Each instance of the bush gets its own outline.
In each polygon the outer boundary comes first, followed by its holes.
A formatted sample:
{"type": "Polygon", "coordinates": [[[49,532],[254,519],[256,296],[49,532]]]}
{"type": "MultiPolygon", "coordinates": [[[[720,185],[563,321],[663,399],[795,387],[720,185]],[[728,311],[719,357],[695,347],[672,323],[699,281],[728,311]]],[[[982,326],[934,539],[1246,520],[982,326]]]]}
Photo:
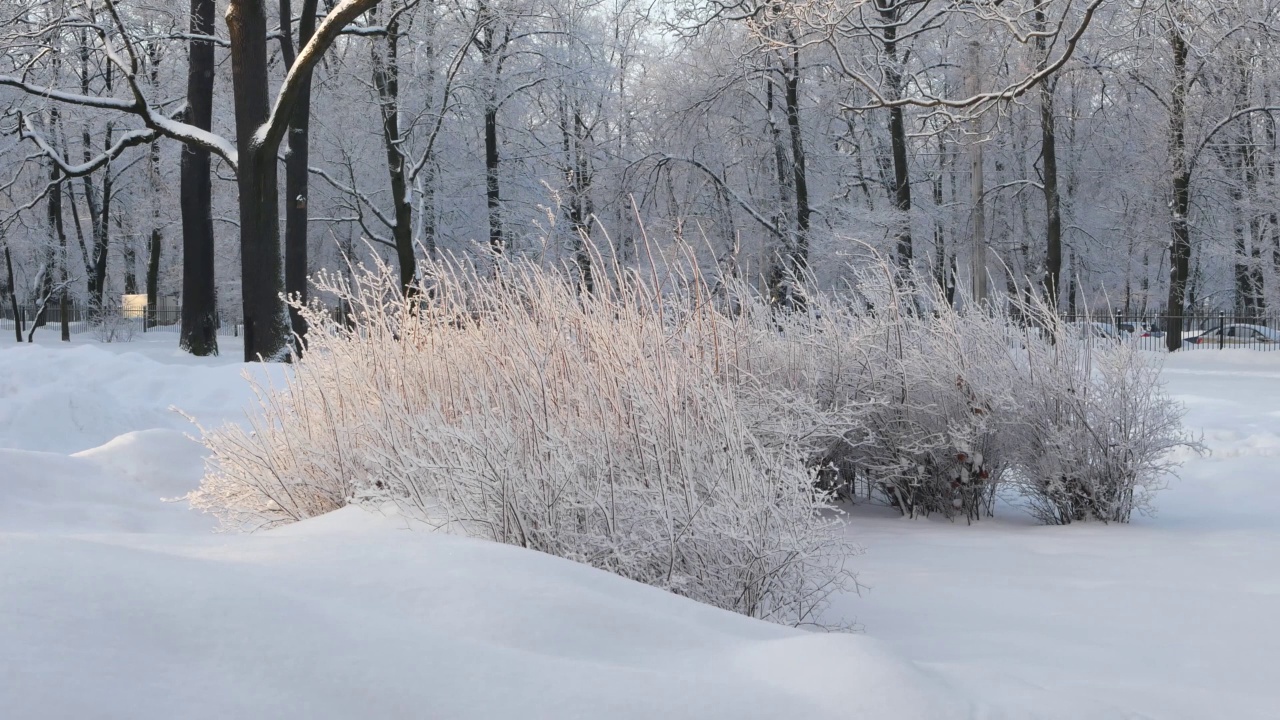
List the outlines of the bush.
{"type": "Polygon", "coordinates": [[[945,303],[927,280],[871,276],[860,283],[865,292],[874,292],[876,314],[868,321],[876,326],[873,356],[857,397],[861,402],[862,418],[841,455],[842,464],[860,476],[867,495],[877,495],[909,517],[936,513],[971,520],[992,512],[995,491],[1006,465],[999,434],[1015,413],[1008,383],[1007,325],[1002,318],[974,312],[962,312],[945,303]]]}
{"type": "Polygon", "coordinates": [[[1152,498],[1178,464],[1172,453],[1176,448],[1204,449],[1181,425],[1184,409],[1167,395],[1160,380],[1158,356],[1141,352],[1120,342],[1091,340],[1041,312],[1047,321],[1043,336],[1027,338],[1020,385],[1023,421],[1017,427],[1018,474],[1015,482],[1021,499],[1035,517],[1048,524],[1067,524],[1080,521],[1128,522],[1134,510],[1149,512],[1152,498]]]}
{"type": "Polygon", "coordinates": [[[307,352],[279,387],[256,386],[261,408],[248,424],[204,431],[212,465],[192,501],[236,530],[268,527],[318,515],[348,503],[390,501],[438,527],[559,555],[744,614],[790,624],[815,622],[830,593],[854,583],[844,561],[856,552],[833,513],[834,496],[888,503],[910,518],[933,513],[973,520],[991,513],[1002,488],[1045,522],[1127,521],[1134,509],[1145,510],[1163,475],[1175,467],[1168,450],[1194,444],[1180,427],[1181,409],[1162,392],[1153,360],[1118,343],[1090,343],[1072,334],[1048,307],[1031,300],[1005,310],[956,310],[926,280],[896,276],[885,263],[858,274],[845,292],[810,292],[785,311],[738,284],[722,280],[713,291],[692,272],[651,279],[617,267],[597,274],[594,293],[581,292],[572,273],[498,260],[490,271],[462,262],[426,262],[422,282],[406,300],[394,271],[383,265],[357,271],[352,282],[324,274],[315,279],[318,292],[337,299],[344,313],[301,307],[310,328],[307,352]]]}
{"type": "MultiPolygon", "coordinates": [[[[794,437],[804,438],[811,465],[818,470],[823,486],[852,499],[888,503],[910,517],[932,514],[973,519],[991,513],[999,480],[1007,467],[1006,448],[998,438],[1017,413],[1008,375],[1015,361],[1009,352],[1007,318],[955,310],[934,292],[930,282],[897,276],[882,263],[855,275],[853,286],[840,293],[815,293],[805,298],[806,313],[777,314],[773,336],[743,338],[745,349],[735,357],[786,403],[777,414],[806,420],[791,430],[794,437]]],[[[760,309],[746,298],[738,306],[760,309]]]]}
{"type": "Polygon", "coordinates": [[[246,428],[230,426],[205,433],[214,461],[193,502],[236,528],[268,527],[328,511],[352,500],[392,500],[437,526],[566,557],[743,614],[789,624],[812,623],[829,594],[853,582],[844,562],[857,551],[844,534],[825,491],[819,490],[794,418],[815,413],[774,414],[780,406],[770,386],[733,363],[735,344],[749,334],[768,335],[761,312],[732,317],[699,300],[704,287],[692,282],[661,295],[632,273],[607,286],[598,278],[596,295],[581,295],[569,276],[516,262],[491,275],[464,264],[426,264],[424,286],[408,301],[399,296],[395,272],[380,266],[358,275],[353,285],[322,274],[316,287],[350,304],[353,327],[335,322],[319,308],[303,309],[310,327],[308,351],[282,386],[258,388],[263,412],[246,428]]]}
{"type": "Polygon", "coordinates": [[[138,328],[134,321],[124,317],[121,307],[116,303],[106,302],[98,310],[91,322],[91,326],[94,337],[101,342],[105,343],[122,342],[133,342],[138,328]]]}
{"type": "Polygon", "coordinates": [[[991,513],[1001,492],[1046,524],[1085,520],[1128,522],[1134,510],[1147,511],[1155,494],[1178,465],[1174,449],[1203,449],[1181,426],[1184,410],[1162,390],[1158,357],[1117,341],[1082,337],[1032,292],[1004,306],[958,309],[948,304],[928,279],[898,276],[882,262],[854,275],[853,285],[844,292],[807,297],[808,313],[791,313],[775,320],[777,336],[751,339],[752,361],[768,388],[788,390],[789,414],[805,404],[793,402],[798,392],[827,417],[790,431],[805,439],[824,486],[849,497],[890,504],[908,517],[935,514],[972,521],[991,513]]]}

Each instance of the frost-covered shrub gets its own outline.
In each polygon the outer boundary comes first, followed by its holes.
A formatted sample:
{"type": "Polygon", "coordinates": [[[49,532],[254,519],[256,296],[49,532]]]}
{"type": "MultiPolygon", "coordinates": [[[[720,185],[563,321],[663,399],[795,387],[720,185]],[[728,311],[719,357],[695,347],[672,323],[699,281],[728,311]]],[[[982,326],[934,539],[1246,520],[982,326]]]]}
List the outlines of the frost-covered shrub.
{"type": "Polygon", "coordinates": [[[92,333],[96,339],[103,343],[124,342],[132,342],[136,335],[138,328],[132,319],[124,317],[121,307],[116,303],[105,302],[91,322],[92,333]]]}
{"type": "Polygon", "coordinates": [[[832,516],[828,494],[817,487],[803,431],[812,431],[823,415],[803,393],[784,403],[770,381],[735,361],[733,354],[773,329],[757,311],[734,315],[719,312],[696,281],[669,287],[660,295],[637,276],[619,270],[617,282],[598,278],[595,295],[581,293],[569,275],[515,262],[484,273],[463,263],[427,263],[421,291],[409,301],[399,297],[396,274],[385,266],[358,273],[353,286],[331,275],[317,278],[318,289],[349,304],[351,324],[336,322],[317,307],[303,310],[311,327],[307,352],[281,386],[260,388],[261,412],[248,430],[229,426],[204,433],[213,463],[192,503],[216,513],[232,528],[266,527],[308,517],[355,500],[391,501],[441,527],[566,557],[737,612],[788,624],[812,623],[830,593],[853,582],[844,562],[856,552],[832,516]]]}
{"type": "Polygon", "coordinates": [[[657,279],[615,267],[597,274],[595,292],[583,293],[571,273],[499,260],[483,272],[464,262],[427,262],[417,292],[406,300],[391,267],[358,270],[352,284],[332,275],[316,278],[317,290],[345,308],[335,316],[318,307],[301,309],[311,327],[306,354],[277,386],[258,386],[260,409],[246,424],[204,431],[212,464],[192,504],[217,514],[228,528],[255,530],[311,517],[353,502],[392,502],[438,527],[570,558],[731,610],[784,623],[812,622],[832,592],[853,582],[844,562],[857,551],[831,514],[835,495],[886,502],[910,517],[934,513],[972,520],[990,512],[1004,486],[1047,523],[1091,519],[1123,521],[1145,505],[1172,463],[1165,451],[1187,443],[1178,408],[1159,388],[1157,366],[1121,344],[1085,343],[1071,335],[1043,303],[1014,308],[954,309],[925,280],[898,277],[885,266],[871,268],[840,292],[810,292],[787,311],[729,280],[710,286],[673,272],[657,279]]]}
{"type": "Polygon", "coordinates": [[[1091,342],[1046,312],[1039,312],[1045,332],[1028,336],[1022,354],[1019,386],[1023,420],[1013,431],[1018,459],[1016,488],[1021,499],[1036,518],[1053,525],[1081,521],[1128,522],[1134,510],[1150,511],[1152,498],[1178,464],[1172,451],[1178,448],[1202,449],[1181,424],[1185,409],[1166,394],[1161,380],[1158,356],[1137,350],[1120,342],[1091,342]]]}
{"type": "Polygon", "coordinates": [[[826,429],[806,434],[820,444],[814,457],[824,483],[850,496],[886,502],[909,516],[937,513],[974,519],[990,513],[997,484],[1007,464],[999,433],[1016,412],[1008,379],[1012,361],[1007,348],[1008,325],[1003,317],[957,311],[936,294],[928,280],[903,279],[881,264],[859,274],[847,292],[810,297],[808,315],[793,314],[779,321],[780,335],[803,337],[798,343],[757,342],[754,363],[775,368],[767,384],[800,390],[831,416],[826,429]],[[786,383],[779,382],[777,368],[803,366],[804,372],[781,373],[786,383]],[[763,356],[775,345],[774,357],[763,356]]]}
{"type": "Polygon", "coordinates": [[[1198,449],[1181,425],[1183,409],[1162,390],[1158,358],[1117,341],[1100,342],[1081,337],[1032,292],[1010,305],[953,308],[927,279],[896,276],[881,263],[855,275],[853,286],[838,294],[818,294],[808,300],[809,311],[776,319],[777,334],[753,340],[755,366],[771,368],[764,385],[786,390],[791,408],[804,407],[791,399],[800,393],[827,416],[791,431],[806,439],[824,485],[852,497],[885,502],[910,517],[931,514],[972,519],[991,514],[1000,490],[1046,523],[1091,519],[1126,522],[1134,509],[1144,510],[1177,464],[1174,448],[1198,449]]]}

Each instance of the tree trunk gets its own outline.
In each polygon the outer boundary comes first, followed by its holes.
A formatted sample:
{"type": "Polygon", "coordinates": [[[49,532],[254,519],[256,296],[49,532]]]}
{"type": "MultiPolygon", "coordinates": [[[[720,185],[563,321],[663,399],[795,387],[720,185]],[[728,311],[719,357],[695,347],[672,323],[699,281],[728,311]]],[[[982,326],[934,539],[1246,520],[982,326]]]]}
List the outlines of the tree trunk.
{"type": "MultiPolygon", "coordinates": [[[[211,158],[209,150],[188,144],[183,146],[181,157],[180,199],[183,231],[183,268],[180,346],[195,356],[218,355],[214,239],[212,212],[211,158]]],[[[187,109],[186,122],[205,130],[211,129],[214,76],[214,47],[210,42],[190,41],[188,50],[187,109]]],[[[214,32],[215,0],[190,0],[190,31],[192,35],[209,36],[214,32]]],[[[159,262],[157,252],[152,262],[159,262]]]]}
{"type": "Polygon", "coordinates": [[[18,343],[22,343],[23,321],[17,301],[16,288],[10,250],[7,244],[4,250],[7,279],[7,286],[9,293],[10,306],[14,319],[15,338],[18,343]]]}
{"type": "Polygon", "coordinates": [[[1078,304],[1078,285],[1077,280],[1078,276],[1077,263],[1074,251],[1071,258],[1070,271],[1068,285],[1068,299],[1067,313],[1068,317],[1073,317],[1077,314],[1078,304]]]}
{"type": "Polygon", "coordinates": [[[488,211],[490,246],[496,252],[503,252],[506,248],[506,241],[504,237],[501,216],[501,198],[499,176],[500,163],[497,133],[497,115],[496,92],[491,88],[486,92],[484,113],[485,135],[486,199],[488,211]]]}
{"type": "Polygon", "coordinates": [[[373,81],[379,96],[385,154],[388,168],[395,219],[391,229],[399,266],[401,291],[406,296],[411,294],[416,274],[416,257],[413,244],[412,207],[408,194],[406,158],[402,150],[399,110],[398,20],[392,18],[387,27],[386,56],[379,55],[375,44],[373,51],[373,81]]]}
{"type": "Polygon", "coordinates": [[[152,327],[156,325],[159,310],[158,299],[158,284],[163,238],[162,230],[158,227],[154,227],[150,235],[148,251],[148,263],[146,277],[147,311],[143,327],[152,327]]]}
{"type": "Polygon", "coordinates": [[[794,174],[788,172],[787,148],[782,138],[782,132],[774,117],[775,91],[773,77],[769,77],[766,86],[766,111],[773,148],[775,172],[780,204],[773,223],[781,232],[776,241],[779,245],[775,251],[768,253],[769,266],[766,270],[766,279],[770,300],[782,307],[789,307],[793,295],[789,290],[789,280],[794,264],[792,257],[794,241],[791,237],[794,233],[792,213],[794,206],[794,174]]]}
{"type": "MultiPolygon", "coordinates": [[[[86,270],[91,312],[96,316],[103,305],[109,244],[111,185],[111,163],[109,162],[102,168],[103,182],[100,196],[95,186],[92,173],[82,177],[86,205],[89,215],[92,250],[86,270]]],[[[79,49],[81,94],[90,95],[90,52],[87,31],[81,31],[79,49]]],[[[92,137],[87,123],[82,132],[82,149],[84,162],[88,162],[92,156],[92,137]]],[[[108,92],[112,87],[112,66],[108,64],[103,71],[108,92]]],[[[104,147],[110,147],[112,140],[112,123],[108,122],[104,147]]]]}
{"type": "MultiPolygon", "coordinates": [[[[50,175],[50,187],[47,210],[51,239],[57,248],[57,263],[59,274],[59,305],[61,341],[70,342],[69,317],[70,311],[67,284],[67,269],[66,265],[67,241],[63,220],[62,197],[62,182],[61,173],[56,164],[52,165],[50,175]]],[[[58,114],[54,108],[51,112],[51,125],[56,125],[58,114]]],[[[48,273],[51,278],[54,269],[50,267],[48,273]]]]}
{"type": "Polygon", "coordinates": [[[945,224],[940,212],[944,204],[944,178],[949,157],[946,144],[941,135],[938,137],[938,169],[932,184],[935,219],[934,230],[934,280],[949,305],[954,302],[954,274],[948,271],[945,235],[945,224]]]}
{"type": "MultiPolygon", "coordinates": [[[[285,291],[290,298],[296,298],[305,304],[307,297],[308,244],[309,150],[310,101],[312,72],[308,69],[305,74],[289,124],[285,168],[285,291]]],[[[289,0],[280,0],[280,20],[282,32],[282,46],[286,48],[286,70],[292,67],[298,51],[302,49],[313,36],[316,22],[317,0],[304,0],[299,21],[297,49],[292,46],[291,29],[291,12],[289,0]]],[[[301,345],[307,331],[305,319],[291,306],[288,310],[291,330],[299,339],[301,345]]]]}
{"type": "Polygon", "coordinates": [[[122,258],[125,278],[124,283],[124,294],[137,294],[138,290],[136,266],[137,262],[137,253],[131,243],[126,243],[123,249],[122,258]]]}
{"type": "Polygon", "coordinates": [[[482,0],[478,9],[481,31],[474,42],[480,51],[484,72],[484,120],[486,187],[490,247],[495,252],[502,253],[508,248],[502,224],[500,182],[499,178],[500,162],[497,121],[498,105],[498,82],[502,66],[500,54],[505,46],[505,39],[499,40],[498,19],[486,0],[482,0]]]}
{"type": "MultiPolygon", "coordinates": [[[[151,227],[147,247],[147,265],[145,279],[147,303],[143,318],[143,332],[156,324],[158,309],[158,278],[163,238],[163,230],[161,224],[161,209],[162,185],[160,175],[160,145],[154,141],[150,146],[148,156],[148,174],[152,193],[151,202],[151,227]]],[[[160,89],[159,76],[159,67],[161,60],[159,43],[150,43],[147,47],[147,53],[150,83],[153,92],[158,94],[160,89]]]]}
{"type": "Polygon", "coordinates": [[[1169,26],[1173,76],[1173,89],[1169,109],[1169,153],[1172,169],[1171,233],[1170,258],[1170,280],[1167,304],[1168,318],[1167,322],[1166,345],[1169,351],[1176,351],[1181,347],[1191,249],[1189,224],[1190,178],[1186,155],[1185,136],[1188,46],[1182,34],[1177,17],[1169,26]]]}
{"type": "MultiPolygon", "coordinates": [[[[1056,83],[1052,78],[1047,78],[1040,83],[1041,153],[1043,164],[1043,189],[1046,217],[1046,264],[1043,290],[1046,301],[1055,309],[1058,305],[1062,259],[1060,198],[1058,186],[1058,179],[1054,99],[1056,83]]],[[[1035,21],[1037,29],[1043,32],[1046,26],[1046,19],[1043,7],[1044,0],[1035,0],[1035,21]]],[[[1040,68],[1048,62],[1047,39],[1041,35],[1036,38],[1040,68]]]]}
{"type": "MultiPolygon", "coordinates": [[[[791,141],[792,169],[795,206],[796,235],[791,255],[794,265],[793,270],[798,276],[808,270],[809,236],[811,213],[807,181],[806,156],[803,145],[800,111],[799,86],[800,80],[800,52],[793,35],[790,62],[789,66],[785,66],[786,112],[791,141]]],[[[907,203],[909,209],[910,201],[908,189],[907,203]]]]}
{"type": "MultiPolygon", "coordinates": [[[[977,136],[971,144],[971,179],[970,183],[972,207],[972,246],[971,267],[973,298],[976,303],[980,305],[986,302],[989,294],[988,259],[988,252],[985,229],[985,203],[983,171],[984,170],[983,145],[981,138],[977,136]]],[[[981,45],[975,40],[971,45],[971,63],[968,80],[970,95],[978,94],[979,86],[979,78],[981,55],[981,45]]],[[[982,125],[980,119],[975,122],[977,134],[981,135],[982,125]]]]}
{"type": "MultiPolygon", "coordinates": [[[[894,206],[899,214],[898,220],[899,226],[896,238],[896,250],[899,266],[905,271],[911,270],[913,259],[913,244],[911,232],[911,196],[904,111],[902,106],[896,105],[889,108],[889,122],[894,176],[892,190],[894,206]]],[[[897,24],[899,17],[898,5],[891,9],[880,13],[885,22],[883,29],[883,43],[887,61],[885,76],[890,101],[901,97],[903,77],[897,46],[897,24]]]]}
{"type": "Polygon", "coordinates": [[[262,0],[230,0],[226,16],[232,51],[235,117],[239,164],[237,178],[239,197],[244,355],[245,361],[285,359],[289,349],[290,328],[286,307],[281,297],[284,285],[279,232],[278,179],[276,145],[265,140],[259,133],[268,118],[271,99],[268,89],[266,36],[266,19],[262,0]]]}
{"type": "Polygon", "coordinates": [[[161,185],[159,173],[159,144],[153,143],[150,148],[149,163],[153,196],[151,229],[148,245],[148,258],[146,276],[147,309],[144,315],[144,330],[156,324],[158,309],[158,279],[163,238],[163,231],[161,227],[159,198],[161,191],[161,185]]]}
{"type": "MultiPolygon", "coordinates": [[[[108,255],[110,240],[110,226],[113,192],[113,187],[110,162],[103,169],[100,211],[97,228],[94,233],[94,275],[96,295],[91,301],[100,313],[104,305],[108,263],[108,255]]],[[[112,140],[112,126],[108,124],[105,143],[109,146],[112,140]]]]}
{"type": "MultiPolygon", "coordinates": [[[[83,181],[86,204],[89,211],[92,246],[88,271],[88,286],[90,297],[91,311],[96,315],[101,309],[104,299],[110,240],[110,224],[112,189],[111,172],[111,163],[107,163],[102,172],[102,186],[100,194],[93,182],[91,174],[84,176],[83,181]]],[[[85,162],[91,158],[90,144],[91,139],[87,129],[83,136],[85,162]]],[[[112,134],[109,124],[105,143],[110,146],[112,134]]]]}

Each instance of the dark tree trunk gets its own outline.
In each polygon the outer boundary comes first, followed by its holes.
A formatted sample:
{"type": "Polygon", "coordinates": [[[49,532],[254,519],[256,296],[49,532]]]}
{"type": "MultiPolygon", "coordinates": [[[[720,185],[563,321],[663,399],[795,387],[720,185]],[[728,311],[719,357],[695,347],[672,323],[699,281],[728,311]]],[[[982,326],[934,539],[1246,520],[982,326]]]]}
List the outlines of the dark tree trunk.
{"type": "MultiPolygon", "coordinates": [[[[418,176],[409,178],[417,184],[419,199],[417,223],[420,223],[420,238],[425,255],[433,258],[437,256],[436,196],[437,164],[435,157],[434,142],[422,157],[422,165],[418,176]]],[[[426,32],[421,50],[428,68],[435,70],[436,64],[435,32],[426,32]]],[[[449,106],[451,83],[445,82],[439,113],[443,116],[449,106]]],[[[435,73],[430,71],[427,76],[423,93],[428,98],[434,97],[435,73]]],[[[434,28],[436,24],[436,4],[429,4],[423,9],[426,16],[426,22],[434,28]]]]}
{"type": "Polygon", "coordinates": [[[281,297],[284,284],[279,232],[278,181],[276,145],[258,135],[269,117],[270,101],[267,72],[266,21],[262,0],[231,0],[226,15],[231,44],[237,141],[242,293],[245,361],[284,359],[288,351],[290,332],[287,310],[281,297]]]}
{"type": "Polygon", "coordinates": [[[499,176],[500,162],[497,132],[497,110],[496,91],[490,88],[485,97],[485,153],[486,175],[486,199],[488,211],[490,246],[495,252],[503,252],[506,248],[501,216],[501,198],[499,176]]]}
{"type": "MultiPolygon", "coordinates": [[[[66,263],[67,241],[63,219],[62,196],[62,177],[57,165],[52,165],[50,175],[51,186],[49,191],[47,212],[52,241],[58,249],[56,261],[59,274],[59,306],[61,341],[70,342],[69,318],[70,306],[67,285],[67,270],[66,263]]],[[[51,125],[56,125],[58,114],[54,108],[51,112],[51,125]]],[[[53,267],[49,267],[48,274],[52,278],[53,267]]]]}
{"type": "Polygon", "coordinates": [[[136,250],[127,243],[123,250],[122,257],[125,278],[124,287],[124,294],[138,294],[137,274],[136,270],[137,258],[136,250]]]}
{"type": "MultiPolygon", "coordinates": [[[[110,208],[112,192],[111,177],[111,164],[109,161],[102,170],[102,189],[99,195],[91,173],[82,177],[86,205],[89,215],[92,250],[86,269],[91,312],[95,315],[100,311],[104,298],[109,243],[110,217],[110,208]]],[[[90,95],[90,52],[87,31],[81,31],[79,49],[81,94],[90,95]]],[[[86,124],[82,133],[82,149],[84,162],[88,162],[93,157],[91,132],[86,124]]],[[[112,86],[111,65],[106,65],[105,78],[108,92],[112,86]]],[[[112,124],[108,122],[104,147],[110,147],[112,140],[112,124]]]]}
{"type": "Polygon", "coordinates": [[[499,26],[499,20],[486,0],[482,0],[478,9],[478,21],[481,29],[474,43],[480,52],[484,71],[484,120],[486,187],[490,247],[494,252],[503,253],[507,248],[501,217],[500,162],[497,115],[499,110],[498,83],[502,68],[501,53],[505,50],[506,38],[499,26]]]}
{"type": "Polygon", "coordinates": [[[379,54],[375,45],[373,53],[373,81],[379,95],[384,145],[394,209],[394,224],[391,229],[399,266],[402,293],[407,296],[411,294],[416,274],[416,258],[413,245],[412,228],[412,207],[408,197],[407,161],[402,150],[399,110],[398,20],[394,19],[388,23],[385,56],[379,54]]]}
{"type": "Polygon", "coordinates": [[[563,157],[561,170],[565,181],[567,196],[562,209],[573,236],[574,260],[578,268],[581,288],[589,293],[595,292],[592,259],[589,245],[590,239],[590,219],[594,212],[590,196],[592,177],[590,159],[585,147],[589,134],[577,103],[581,101],[576,97],[570,99],[568,89],[562,86],[558,105],[563,157]]]}
{"type": "MultiPolygon", "coordinates": [[[[806,162],[802,133],[799,91],[800,79],[799,50],[793,47],[788,50],[779,50],[776,74],[781,80],[783,111],[788,131],[787,140],[783,140],[781,131],[773,119],[774,95],[774,81],[771,75],[766,99],[781,205],[775,224],[782,233],[782,246],[768,271],[767,280],[772,301],[786,307],[797,307],[802,298],[790,289],[792,278],[800,279],[807,273],[809,265],[809,235],[811,212],[808,192],[806,162]]],[[[795,37],[788,31],[788,42],[794,45],[795,37]]]]}
{"type": "Polygon", "coordinates": [[[7,287],[9,292],[10,308],[14,318],[14,322],[15,338],[18,343],[22,343],[23,319],[20,313],[16,293],[16,288],[10,250],[6,244],[4,251],[7,279],[7,287]]]}
{"type": "Polygon", "coordinates": [[[1070,273],[1068,283],[1068,299],[1067,313],[1068,317],[1073,317],[1077,314],[1078,304],[1078,285],[1077,281],[1078,275],[1075,256],[1073,252],[1071,260],[1070,273]]]}
{"type": "Polygon", "coordinates": [[[795,208],[796,233],[791,255],[794,273],[801,276],[808,268],[809,240],[811,213],[807,182],[806,157],[803,144],[800,110],[799,88],[800,78],[800,59],[799,48],[795,46],[795,37],[791,36],[790,64],[784,66],[786,114],[791,144],[791,166],[793,181],[795,208]]]}
{"type": "MultiPolygon", "coordinates": [[[[94,306],[99,313],[103,307],[108,263],[108,256],[110,241],[110,227],[113,193],[113,186],[110,162],[103,169],[100,213],[94,235],[94,275],[96,295],[93,299],[94,306]]],[[[109,123],[106,134],[106,145],[110,145],[112,138],[112,129],[109,123]]]]}
{"type": "MultiPolygon", "coordinates": [[[[151,230],[148,243],[148,257],[145,281],[146,285],[147,304],[143,320],[143,331],[156,324],[158,309],[158,279],[163,239],[161,220],[160,201],[162,186],[160,175],[160,147],[158,143],[152,143],[149,150],[148,165],[152,191],[152,215],[151,230]]],[[[159,44],[151,43],[148,47],[148,56],[151,86],[154,92],[159,92],[159,67],[160,61],[159,44]]]]}
{"type": "MultiPolygon", "coordinates": [[[[109,233],[112,191],[111,165],[109,162],[103,169],[102,187],[100,195],[90,175],[84,176],[83,181],[86,204],[89,211],[90,229],[92,244],[88,269],[88,286],[92,312],[96,315],[101,309],[104,299],[110,239],[109,233]]],[[[83,139],[85,144],[84,157],[87,162],[92,155],[89,149],[90,136],[86,130],[83,139]]],[[[110,143],[112,133],[108,126],[107,143],[110,143]]]]}
{"type": "Polygon", "coordinates": [[[297,73],[312,70],[344,26],[377,4],[377,0],[362,0],[334,5],[323,24],[316,26],[314,38],[296,54],[292,75],[287,77],[273,106],[279,114],[272,118],[267,72],[267,25],[263,0],[229,0],[226,18],[230,40],[237,141],[242,299],[246,361],[288,359],[291,348],[291,325],[283,294],[285,282],[281,255],[277,150],[308,88],[297,73]]]}
{"type": "Polygon", "coordinates": [[[954,276],[948,269],[945,235],[945,226],[940,211],[944,204],[944,179],[947,166],[948,156],[946,144],[940,134],[938,146],[938,169],[932,184],[932,192],[936,218],[934,226],[934,280],[949,305],[954,301],[954,276]]]}
{"type": "MultiPolygon", "coordinates": [[[[1058,179],[1054,98],[1056,82],[1047,77],[1040,85],[1041,147],[1043,166],[1043,192],[1046,216],[1046,264],[1043,290],[1046,301],[1053,307],[1058,307],[1062,259],[1061,236],[1061,209],[1058,179]]],[[[1043,32],[1046,26],[1046,18],[1042,5],[1045,0],[1035,0],[1035,22],[1038,29],[1043,32]]],[[[1049,59],[1045,37],[1037,35],[1036,42],[1040,57],[1041,69],[1049,59]]]]}
{"type": "Polygon", "coordinates": [[[1176,19],[1169,27],[1172,56],[1173,89],[1169,110],[1169,152],[1172,168],[1171,237],[1170,254],[1170,280],[1167,304],[1168,318],[1167,322],[1166,345],[1169,351],[1176,351],[1181,347],[1191,250],[1189,221],[1190,191],[1190,179],[1185,146],[1185,130],[1188,48],[1176,19]]]}
{"type": "Polygon", "coordinates": [[[766,269],[766,281],[770,300],[783,307],[789,307],[793,294],[789,290],[793,264],[792,255],[794,243],[792,237],[793,228],[791,214],[794,208],[794,175],[788,172],[789,163],[787,149],[782,137],[782,131],[774,116],[775,100],[775,84],[772,74],[766,86],[766,112],[773,149],[775,172],[779,198],[779,207],[773,218],[774,224],[780,232],[776,240],[779,245],[775,251],[767,254],[769,265],[766,269]]]}
{"type": "MultiPolygon", "coordinates": [[[[266,12],[261,0],[228,0],[227,23],[232,53],[232,78],[236,111],[237,181],[241,243],[241,295],[244,319],[244,360],[286,360],[291,350],[292,329],[284,299],[284,264],[280,254],[279,166],[275,154],[289,129],[283,118],[293,123],[294,112],[306,97],[307,83],[299,82],[302,76],[287,77],[275,102],[276,116],[269,125],[271,98],[268,89],[266,46],[266,12]]],[[[323,25],[315,27],[315,34],[294,59],[293,73],[313,69],[344,25],[378,4],[378,0],[357,0],[352,3],[334,5],[323,25]]]]}
{"type": "MultiPolygon", "coordinates": [[[[308,245],[309,139],[311,82],[312,72],[308,69],[305,73],[289,125],[285,169],[285,291],[291,297],[305,303],[307,299],[308,245]]],[[[292,67],[298,50],[306,46],[314,34],[317,8],[317,0],[303,0],[296,50],[292,44],[291,29],[291,10],[289,0],[280,0],[281,44],[285,48],[286,68],[292,67]]],[[[290,330],[303,342],[307,330],[305,321],[295,308],[289,307],[290,330]]]]}
{"type": "MultiPolygon", "coordinates": [[[[889,108],[889,128],[891,143],[894,179],[891,190],[895,209],[899,212],[899,226],[896,237],[896,251],[899,264],[903,270],[910,270],[913,260],[913,244],[910,224],[911,196],[904,111],[902,106],[896,105],[889,108]]],[[[897,43],[897,24],[899,17],[898,5],[880,12],[884,21],[882,39],[887,61],[885,76],[890,100],[898,100],[901,94],[903,78],[897,43]]]]}
{"type": "MultiPolygon", "coordinates": [[[[184,145],[181,157],[180,199],[183,235],[183,268],[180,346],[195,356],[218,355],[214,241],[212,210],[211,159],[210,151],[193,145],[184,145]]],[[[191,41],[188,49],[187,110],[186,122],[205,130],[211,129],[214,76],[214,48],[212,43],[191,41]]],[[[190,33],[209,37],[214,32],[215,0],[191,0],[190,33]]],[[[158,253],[154,253],[152,262],[158,263],[158,253]]]]}
{"type": "Polygon", "coordinates": [[[160,266],[163,237],[160,227],[154,227],[150,233],[148,252],[148,263],[146,277],[147,311],[144,325],[150,327],[156,324],[158,309],[158,280],[160,266]]]}

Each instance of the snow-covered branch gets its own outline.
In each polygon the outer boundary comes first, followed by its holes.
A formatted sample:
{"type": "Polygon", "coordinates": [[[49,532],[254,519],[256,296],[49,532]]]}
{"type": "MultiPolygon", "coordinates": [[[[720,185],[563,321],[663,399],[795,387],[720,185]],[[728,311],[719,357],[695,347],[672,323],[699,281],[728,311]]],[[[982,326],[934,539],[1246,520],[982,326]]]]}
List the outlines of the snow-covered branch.
{"type": "Polygon", "coordinates": [[[282,85],[268,118],[254,134],[254,144],[261,147],[275,147],[281,140],[287,127],[299,94],[311,71],[333,42],[352,21],[376,5],[380,0],[341,0],[322,20],[311,39],[297,54],[282,85]]]}

